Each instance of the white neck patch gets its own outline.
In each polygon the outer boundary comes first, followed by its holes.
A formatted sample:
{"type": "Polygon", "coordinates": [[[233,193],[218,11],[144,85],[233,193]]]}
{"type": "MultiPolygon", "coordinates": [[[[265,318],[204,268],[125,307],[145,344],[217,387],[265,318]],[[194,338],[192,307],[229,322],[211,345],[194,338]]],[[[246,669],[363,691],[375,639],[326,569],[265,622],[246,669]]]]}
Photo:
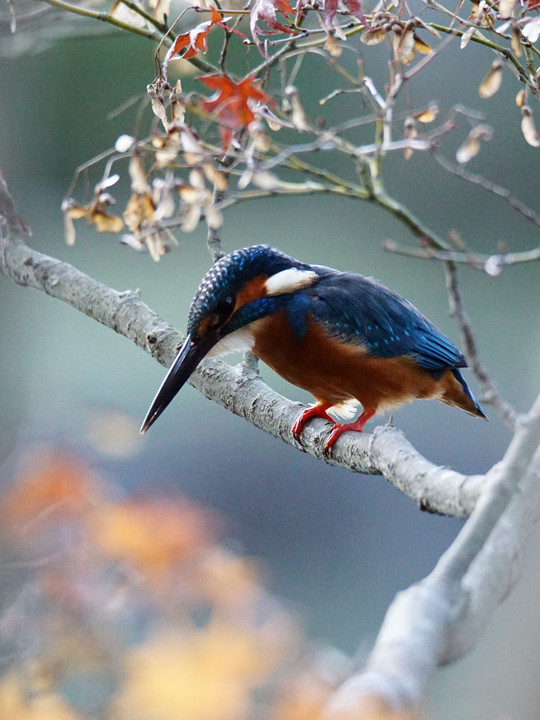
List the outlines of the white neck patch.
{"type": "Polygon", "coordinates": [[[227,335],[218,342],[210,351],[206,357],[210,358],[237,352],[244,352],[252,349],[255,342],[253,331],[254,322],[252,324],[241,328],[227,335]]]}
{"type": "Polygon", "coordinates": [[[289,268],[271,276],[266,280],[265,285],[266,295],[271,296],[289,293],[310,286],[319,278],[316,272],[305,270],[301,270],[297,268],[289,268]]]}

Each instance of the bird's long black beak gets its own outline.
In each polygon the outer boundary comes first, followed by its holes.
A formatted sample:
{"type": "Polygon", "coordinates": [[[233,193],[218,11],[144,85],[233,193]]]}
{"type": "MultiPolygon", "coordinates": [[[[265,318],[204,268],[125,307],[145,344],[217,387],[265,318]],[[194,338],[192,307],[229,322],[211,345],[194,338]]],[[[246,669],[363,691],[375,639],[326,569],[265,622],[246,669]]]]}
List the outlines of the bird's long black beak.
{"type": "Polygon", "coordinates": [[[210,350],[220,339],[217,334],[211,333],[197,342],[193,342],[189,334],[169,369],[148,411],[140,430],[141,434],[145,433],[170,403],[189,378],[198,365],[210,350]]]}

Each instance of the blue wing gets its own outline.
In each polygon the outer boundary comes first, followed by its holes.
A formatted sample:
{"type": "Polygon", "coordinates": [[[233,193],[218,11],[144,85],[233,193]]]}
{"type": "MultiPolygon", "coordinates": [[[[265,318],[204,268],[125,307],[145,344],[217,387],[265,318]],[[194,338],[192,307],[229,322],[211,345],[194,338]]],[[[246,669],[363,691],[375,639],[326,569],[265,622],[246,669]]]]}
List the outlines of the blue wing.
{"type": "Polygon", "coordinates": [[[372,279],[357,275],[337,272],[328,268],[313,266],[314,270],[320,275],[320,280],[302,293],[306,301],[306,311],[331,334],[351,344],[361,344],[373,355],[379,357],[394,357],[400,355],[411,355],[419,365],[435,373],[448,368],[458,368],[467,366],[464,357],[447,337],[409,302],[397,294],[372,279]]]}

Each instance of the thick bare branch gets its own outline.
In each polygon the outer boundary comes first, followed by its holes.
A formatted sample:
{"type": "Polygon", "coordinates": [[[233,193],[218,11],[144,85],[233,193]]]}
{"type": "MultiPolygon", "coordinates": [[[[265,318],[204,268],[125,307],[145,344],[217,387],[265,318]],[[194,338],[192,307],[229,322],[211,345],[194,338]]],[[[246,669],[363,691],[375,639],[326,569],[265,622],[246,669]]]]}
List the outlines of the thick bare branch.
{"type": "MultiPolygon", "coordinates": [[[[381,474],[425,509],[459,517],[469,516],[476,502],[483,484],[483,475],[467,476],[432,463],[415,450],[400,431],[390,426],[380,426],[371,434],[350,433],[342,439],[329,458],[324,451],[324,441],[328,433],[328,422],[316,419],[305,428],[302,447],[292,437],[291,428],[301,409],[301,404],[288,400],[268,387],[254,371],[242,365],[232,367],[220,361],[204,361],[189,381],[206,396],[265,431],[330,464],[358,473],[381,474]]],[[[1,268],[3,273],[21,285],[38,289],[68,304],[134,342],[166,366],[170,365],[182,340],[181,335],[149,308],[134,291],[119,292],[108,287],[69,264],[33,250],[24,242],[24,228],[17,216],[12,200],[3,181],[0,185],[0,213],[5,220],[1,268]]]]}
{"type": "MultiPolygon", "coordinates": [[[[503,459],[490,470],[486,477],[486,487],[470,518],[450,548],[441,557],[432,573],[421,582],[398,595],[390,607],[364,671],[350,679],[336,692],[328,707],[329,717],[352,717],[353,710],[375,701],[395,716],[414,712],[422,700],[425,688],[437,666],[454,661],[471,649],[496,606],[507,596],[520,573],[524,544],[540,509],[540,394],[529,413],[518,419],[516,432],[503,459]]],[[[353,717],[365,717],[360,712],[353,717]]]]}

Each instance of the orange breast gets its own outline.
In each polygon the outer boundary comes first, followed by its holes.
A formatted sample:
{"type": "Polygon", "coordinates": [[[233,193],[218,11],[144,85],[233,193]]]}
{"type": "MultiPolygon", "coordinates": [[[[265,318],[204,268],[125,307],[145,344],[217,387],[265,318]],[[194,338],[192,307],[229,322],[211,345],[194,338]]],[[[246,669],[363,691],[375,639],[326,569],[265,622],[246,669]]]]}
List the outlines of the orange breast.
{"type": "Polygon", "coordinates": [[[304,338],[296,339],[283,311],[272,316],[264,318],[256,323],[254,353],[280,375],[290,382],[311,392],[319,403],[334,405],[355,397],[363,406],[381,410],[391,408],[418,398],[438,398],[443,391],[440,383],[426,370],[415,364],[411,357],[403,356],[384,358],[370,357],[362,346],[348,345],[329,335],[319,326],[314,323],[310,324],[304,338]]]}

